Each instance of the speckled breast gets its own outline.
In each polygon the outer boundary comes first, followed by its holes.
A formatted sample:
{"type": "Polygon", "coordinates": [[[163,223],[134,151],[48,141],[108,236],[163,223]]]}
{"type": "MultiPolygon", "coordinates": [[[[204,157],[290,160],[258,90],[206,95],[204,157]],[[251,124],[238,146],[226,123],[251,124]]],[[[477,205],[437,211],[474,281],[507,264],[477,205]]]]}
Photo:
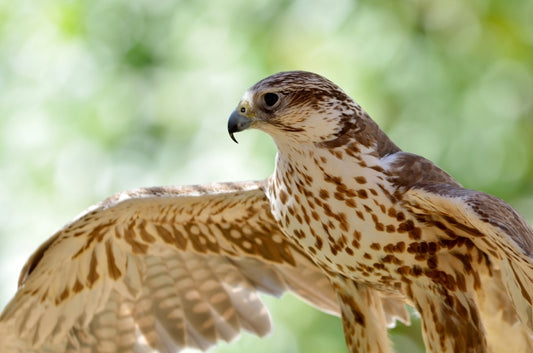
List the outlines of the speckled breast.
{"type": "Polygon", "coordinates": [[[426,220],[421,220],[395,200],[383,170],[378,167],[367,167],[367,163],[361,162],[349,171],[336,166],[346,166],[345,156],[330,157],[314,156],[313,163],[301,164],[285,164],[278,162],[277,168],[269,184],[269,196],[274,217],[279,221],[285,233],[299,243],[318,265],[331,274],[341,274],[358,282],[402,292],[406,290],[405,284],[416,278],[442,277],[445,282],[448,274],[457,272],[449,258],[451,248],[458,254],[468,253],[468,244],[453,238],[447,231],[426,220]],[[436,269],[440,261],[442,269],[436,269]]]}

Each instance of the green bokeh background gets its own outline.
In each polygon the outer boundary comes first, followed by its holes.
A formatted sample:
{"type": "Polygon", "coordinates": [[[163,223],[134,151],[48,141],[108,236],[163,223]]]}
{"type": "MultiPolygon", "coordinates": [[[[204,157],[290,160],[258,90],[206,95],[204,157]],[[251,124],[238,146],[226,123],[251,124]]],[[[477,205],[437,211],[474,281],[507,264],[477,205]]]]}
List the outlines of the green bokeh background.
{"type": "MultiPolygon", "coordinates": [[[[333,80],[360,103],[402,149],[430,157],[467,187],[487,191],[508,201],[533,223],[533,2],[516,0],[505,1],[461,0],[308,1],[268,0],[251,1],[91,0],[0,1],[0,284],[0,308],[15,293],[17,273],[31,252],[53,232],[85,208],[118,191],[141,186],[185,184],[266,178],[272,171],[275,147],[266,135],[253,131],[239,135],[239,146],[229,141],[225,121],[246,88],[265,76],[282,70],[299,69],[317,72],[333,80]]],[[[223,344],[214,352],[346,352],[339,320],[311,309],[288,295],[281,300],[265,298],[274,315],[274,334],[261,340],[248,335],[232,344],[223,344]]],[[[400,326],[391,332],[398,352],[421,352],[418,321],[410,328],[400,326]]]]}

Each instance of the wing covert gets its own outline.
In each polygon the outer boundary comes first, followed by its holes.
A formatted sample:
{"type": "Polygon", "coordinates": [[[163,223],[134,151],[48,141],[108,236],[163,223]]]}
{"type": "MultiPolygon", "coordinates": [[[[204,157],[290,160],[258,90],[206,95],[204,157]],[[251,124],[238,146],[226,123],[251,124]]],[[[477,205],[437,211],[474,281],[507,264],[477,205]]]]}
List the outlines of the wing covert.
{"type": "Polygon", "coordinates": [[[207,349],[219,340],[231,341],[244,329],[262,336],[270,330],[270,316],[257,291],[279,296],[288,289],[322,310],[339,314],[336,299],[328,280],[298,248],[284,237],[270,213],[270,208],[261,183],[248,182],[185,187],[145,188],[117,194],[88,210],[45,242],[30,259],[21,273],[19,290],[0,316],[0,335],[12,344],[14,352],[57,352],[72,351],[105,352],[114,351],[127,352],[157,349],[162,352],[174,352],[185,347],[207,349]]]}
{"type": "Polygon", "coordinates": [[[523,217],[507,203],[493,196],[481,192],[465,189],[457,185],[432,183],[420,183],[414,185],[403,194],[403,202],[415,213],[420,212],[433,215],[434,220],[439,221],[459,231],[460,235],[467,237],[480,249],[486,254],[490,256],[495,265],[500,268],[502,281],[511,298],[515,310],[521,321],[533,332],[533,313],[532,309],[533,301],[533,230],[523,217]]]}

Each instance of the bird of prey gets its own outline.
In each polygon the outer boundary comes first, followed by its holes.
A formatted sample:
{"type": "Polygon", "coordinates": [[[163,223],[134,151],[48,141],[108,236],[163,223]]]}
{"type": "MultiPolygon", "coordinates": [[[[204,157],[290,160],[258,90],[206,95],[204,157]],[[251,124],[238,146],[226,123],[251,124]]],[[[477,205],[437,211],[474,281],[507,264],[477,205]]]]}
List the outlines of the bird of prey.
{"type": "Polygon", "coordinates": [[[496,197],[465,188],[429,160],[400,150],[356,103],[332,82],[314,73],[296,71],[278,73],[255,84],[244,95],[227,123],[230,135],[252,127],[271,135],[278,149],[273,176],[263,181],[180,187],[155,187],[122,192],[88,209],[39,247],[21,271],[18,291],[0,316],[0,335],[4,351],[21,353],[38,352],[176,352],[187,346],[205,350],[220,340],[231,341],[243,329],[262,336],[270,330],[270,316],[257,293],[279,295],[288,290],[321,310],[341,316],[349,352],[381,353],[392,352],[386,330],[398,320],[410,322],[404,304],[412,305],[420,314],[427,353],[533,352],[533,230],[516,210],[496,197]]]}

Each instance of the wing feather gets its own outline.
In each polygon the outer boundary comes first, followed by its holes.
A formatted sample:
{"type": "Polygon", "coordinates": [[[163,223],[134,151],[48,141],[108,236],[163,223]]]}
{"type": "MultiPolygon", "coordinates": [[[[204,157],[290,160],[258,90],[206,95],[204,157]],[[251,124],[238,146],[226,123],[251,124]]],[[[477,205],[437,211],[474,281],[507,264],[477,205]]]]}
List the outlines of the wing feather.
{"type": "Polygon", "coordinates": [[[158,350],[162,352],[174,352],[185,347],[207,349],[219,340],[231,341],[244,329],[263,336],[271,329],[270,316],[257,290],[278,296],[289,289],[320,309],[333,313],[338,313],[335,295],[327,279],[300,249],[284,237],[270,213],[270,207],[261,183],[248,182],[189,187],[147,188],[118,194],[91,208],[54,235],[38,249],[28,262],[21,273],[19,290],[0,316],[0,335],[14,352],[58,352],[83,350],[89,352],[124,352],[158,350]]]}
{"type": "MultiPolygon", "coordinates": [[[[243,329],[263,337],[271,328],[270,316],[258,292],[279,296],[288,291],[321,310],[339,316],[339,306],[336,295],[328,279],[300,249],[283,235],[270,212],[270,206],[264,192],[264,183],[247,182],[185,187],[146,188],[120,193],[87,210],[41,245],[28,261],[20,275],[19,290],[0,315],[0,337],[10,351],[23,353],[38,352],[149,352],[155,349],[161,352],[175,352],[187,347],[206,350],[219,340],[232,341],[243,329]]],[[[407,323],[408,317],[400,300],[383,296],[383,300],[389,324],[398,318],[407,323]]]]}
{"type": "MultiPolygon", "coordinates": [[[[533,254],[533,230],[523,217],[509,205],[496,197],[484,193],[466,189],[452,184],[419,183],[411,186],[403,195],[403,201],[414,211],[422,209],[427,214],[431,214],[438,219],[460,229],[462,234],[467,237],[480,249],[491,257],[491,261],[497,266],[493,276],[500,276],[512,303],[518,316],[524,325],[529,330],[529,334],[533,333],[533,254]]],[[[508,308],[503,306],[497,310],[505,318],[512,321],[517,315],[509,315],[508,308]]],[[[508,297],[504,294],[490,299],[492,303],[498,302],[501,304],[508,297]]],[[[522,334],[526,341],[523,345],[533,346],[531,339],[526,334],[522,334]]],[[[492,288],[490,295],[495,296],[496,289],[492,288]]],[[[508,326],[512,326],[515,322],[509,322],[508,326]]]]}

